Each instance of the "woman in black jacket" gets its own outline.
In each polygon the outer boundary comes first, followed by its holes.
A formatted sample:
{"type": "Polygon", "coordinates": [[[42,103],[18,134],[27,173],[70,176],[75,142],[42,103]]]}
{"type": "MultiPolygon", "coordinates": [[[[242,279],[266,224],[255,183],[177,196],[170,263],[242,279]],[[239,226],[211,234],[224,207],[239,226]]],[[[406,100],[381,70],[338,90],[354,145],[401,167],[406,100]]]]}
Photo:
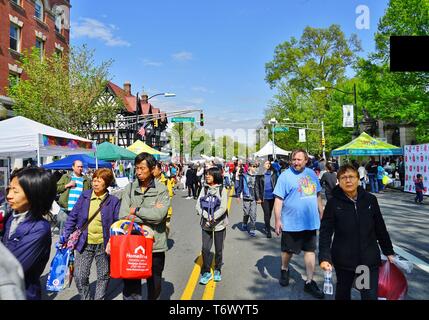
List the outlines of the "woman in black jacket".
{"type": "Polygon", "coordinates": [[[278,177],[272,166],[270,161],[265,161],[264,166],[265,171],[264,174],[257,176],[255,187],[256,200],[258,204],[261,204],[264,213],[264,217],[265,227],[267,238],[272,238],[270,223],[275,199],[273,192],[277,182],[278,177]]]}
{"type": "Polygon", "coordinates": [[[321,223],[319,238],[319,262],[322,269],[326,271],[331,270],[333,264],[337,276],[336,295],[335,300],[350,300],[352,286],[357,273],[360,274],[362,269],[369,270],[369,288],[366,287],[360,291],[362,300],[377,300],[378,282],[378,273],[381,262],[379,244],[383,253],[393,263],[394,255],[392,244],[379,208],[377,198],[359,186],[359,174],[354,166],[347,164],[340,168],[337,175],[339,183],[332,192],[333,198],[327,202],[321,223]],[[365,268],[356,269],[360,266],[365,268]]]}

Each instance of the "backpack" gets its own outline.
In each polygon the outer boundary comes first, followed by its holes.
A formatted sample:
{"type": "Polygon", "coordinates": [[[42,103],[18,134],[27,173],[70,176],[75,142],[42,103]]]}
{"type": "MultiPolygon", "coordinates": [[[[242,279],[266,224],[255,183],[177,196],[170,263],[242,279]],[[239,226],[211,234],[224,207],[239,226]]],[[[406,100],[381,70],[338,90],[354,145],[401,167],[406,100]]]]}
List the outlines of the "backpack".
{"type": "MultiPolygon", "coordinates": [[[[212,219],[206,220],[202,214],[200,223],[203,227],[208,221],[211,228],[213,228],[228,215],[228,210],[224,211],[226,212],[216,220],[214,220],[214,212],[220,208],[221,203],[221,199],[216,195],[208,194],[208,186],[204,186],[204,196],[200,198],[200,206],[203,211],[207,211],[209,217],[212,217],[212,219]]],[[[219,188],[220,197],[222,197],[223,186],[221,185],[219,188]]]]}

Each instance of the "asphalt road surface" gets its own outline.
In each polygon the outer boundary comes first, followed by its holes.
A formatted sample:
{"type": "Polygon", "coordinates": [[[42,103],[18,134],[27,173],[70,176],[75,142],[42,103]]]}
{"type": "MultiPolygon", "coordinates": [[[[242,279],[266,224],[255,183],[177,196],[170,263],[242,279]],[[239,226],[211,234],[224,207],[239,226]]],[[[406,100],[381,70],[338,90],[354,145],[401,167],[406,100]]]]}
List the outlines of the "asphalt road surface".
{"type": "MultiPolygon", "coordinates": [[[[169,250],[166,254],[166,259],[161,296],[161,300],[236,300],[310,300],[314,298],[303,291],[305,272],[303,254],[293,257],[291,264],[291,280],[288,287],[279,286],[280,266],[280,238],[273,233],[273,238],[268,239],[263,232],[263,210],[258,205],[256,238],[251,238],[239,228],[242,217],[242,203],[237,198],[230,198],[229,224],[224,247],[224,264],[222,270],[222,281],[218,283],[211,282],[205,286],[198,284],[201,261],[200,255],[201,247],[201,229],[199,223],[200,219],[195,210],[196,200],[186,200],[187,193],[177,190],[173,200],[173,213],[169,243],[169,250]]],[[[429,243],[428,239],[429,231],[429,198],[425,198],[426,205],[418,205],[413,202],[414,195],[390,189],[386,193],[377,195],[387,227],[396,251],[403,258],[414,263],[414,270],[406,275],[409,287],[406,299],[414,300],[429,299],[429,243]]],[[[43,300],[72,300],[79,299],[74,281],[71,286],[59,293],[43,292],[43,300]]],[[[108,299],[122,300],[122,280],[111,280],[108,290],[108,299]]],[[[323,273],[317,265],[314,279],[322,288],[323,282],[323,273]]],[[[96,272],[94,263],[90,279],[92,291],[95,289],[96,272]]],[[[49,270],[48,264],[42,277],[42,283],[44,287],[49,270]]],[[[358,292],[353,290],[352,299],[360,299],[358,292]]],[[[146,284],[143,280],[143,298],[146,298],[146,284]]],[[[54,235],[53,242],[57,241],[58,236],[54,235]]],[[[51,252],[52,258],[55,253],[54,247],[51,252]]],[[[274,226],[274,216],[271,224],[274,226]]],[[[332,295],[325,298],[332,299],[332,295]]]]}

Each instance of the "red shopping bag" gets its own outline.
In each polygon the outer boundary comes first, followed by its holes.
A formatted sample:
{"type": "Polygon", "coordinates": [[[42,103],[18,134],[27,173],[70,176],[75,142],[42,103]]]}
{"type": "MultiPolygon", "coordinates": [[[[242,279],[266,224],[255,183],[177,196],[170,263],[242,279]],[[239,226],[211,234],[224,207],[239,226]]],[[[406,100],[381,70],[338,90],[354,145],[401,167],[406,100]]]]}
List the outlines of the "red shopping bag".
{"type": "MultiPolygon", "coordinates": [[[[110,237],[111,252],[110,263],[110,272],[111,278],[122,279],[145,279],[152,276],[152,255],[153,239],[147,238],[143,235],[135,235],[131,234],[132,228],[129,228],[128,234],[122,235],[114,235],[110,237]]],[[[134,226],[134,218],[131,224],[131,226],[134,226]]]]}
{"type": "Polygon", "coordinates": [[[405,298],[408,288],[407,281],[402,271],[394,264],[384,260],[382,265],[379,269],[378,297],[379,300],[402,300],[405,298]]]}

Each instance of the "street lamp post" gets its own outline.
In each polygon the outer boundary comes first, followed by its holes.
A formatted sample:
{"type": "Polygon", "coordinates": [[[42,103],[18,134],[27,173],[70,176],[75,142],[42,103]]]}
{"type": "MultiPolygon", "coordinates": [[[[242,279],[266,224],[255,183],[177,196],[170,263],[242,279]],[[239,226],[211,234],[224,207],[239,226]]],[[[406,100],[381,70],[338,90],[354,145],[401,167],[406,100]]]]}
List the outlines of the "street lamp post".
{"type": "Polygon", "coordinates": [[[354,97],[354,110],[355,124],[354,128],[355,130],[353,134],[355,137],[359,136],[359,132],[358,119],[357,114],[358,114],[357,95],[356,85],[354,82],[353,88],[353,92],[350,92],[344,91],[335,87],[318,87],[313,89],[316,91],[324,91],[327,89],[332,89],[336,90],[345,94],[352,94],[354,97]]]}
{"type": "Polygon", "coordinates": [[[272,125],[272,135],[273,151],[273,162],[276,158],[275,149],[275,127],[278,122],[275,118],[271,118],[268,123],[272,125]]]}

